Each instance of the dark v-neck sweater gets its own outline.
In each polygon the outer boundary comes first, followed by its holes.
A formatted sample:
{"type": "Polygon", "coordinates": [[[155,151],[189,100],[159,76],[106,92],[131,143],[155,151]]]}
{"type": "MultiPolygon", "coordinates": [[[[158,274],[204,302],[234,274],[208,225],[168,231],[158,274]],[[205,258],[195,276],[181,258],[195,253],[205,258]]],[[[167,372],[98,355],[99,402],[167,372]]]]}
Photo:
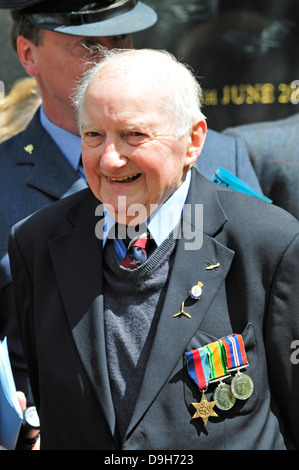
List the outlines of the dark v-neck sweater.
{"type": "Polygon", "coordinates": [[[172,266],[175,243],[174,237],[170,235],[153,253],[146,262],[136,269],[130,270],[120,266],[114,249],[112,240],[108,240],[104,252],[104,294],[105,324],[106,345],[111,389],[117,420],[118,429],[122,438],[125,433],[135,406],[142,382],[145,368],[153,342],[156,328],[164,301],[168,281],[172,266]]]}

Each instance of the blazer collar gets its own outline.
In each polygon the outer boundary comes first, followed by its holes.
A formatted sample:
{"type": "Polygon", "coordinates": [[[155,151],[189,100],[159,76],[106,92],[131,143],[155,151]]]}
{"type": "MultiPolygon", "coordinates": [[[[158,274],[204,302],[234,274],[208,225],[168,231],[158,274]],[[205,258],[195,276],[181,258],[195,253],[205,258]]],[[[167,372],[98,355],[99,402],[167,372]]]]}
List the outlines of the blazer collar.
{"type": "Polygon", "coordinates": [[[221,205],[218,195],[219,192],[225,190],[224,188],[209,181],[199,173],[197,169],[193,167],[192,170],[192,175],[190,189],[186,201],[185,216],[185,221],[191,225],[194,229],[201,230],[207,235],[214,236],[223,226],[227,220],[226,214],[221,205]],[[201,208],[203,215],[203,223],[202,227],[198,227],[198,215],[201,208]],[[189,210],[193,206],[197,207],[197,210],[189,210]]]}
{"type": "Polygon", "coordinates": [[[82,189],[86,185],[72,186],[79,180],[78,174],[72,167],[62,153],[53,140],[45,130],[40,122],[40,110],[37,111],[26,129],[21,133],[19,138],[18,163],[22,165],[31,164],[33,168],[27,179],[27,183],[50,196],[59,199],[64,196],[68,191],[68,194],[78,189],[82,189]],[[68,190],[73,186],[73,191],[68,190]]]}

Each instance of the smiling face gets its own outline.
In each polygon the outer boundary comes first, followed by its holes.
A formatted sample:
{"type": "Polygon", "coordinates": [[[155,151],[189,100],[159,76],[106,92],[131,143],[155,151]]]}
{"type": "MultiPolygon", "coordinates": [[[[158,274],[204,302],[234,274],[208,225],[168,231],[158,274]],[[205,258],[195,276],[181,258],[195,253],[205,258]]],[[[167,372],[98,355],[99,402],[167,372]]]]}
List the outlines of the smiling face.
{"type": "Polygon", "coordinates": [[[134,204],[142,204],[148,217],[154,206],[163,204],[181,184],[190,165],[195,161],[196,157],[192,143],[192,136],[186,135],[181,138],[176,137],[174,123],[163,107],[165,92],[167,95],[167,84],[162,84],[145,75],[140,80],[140,72],[135,79],[133,70],[128,74],[120,70],[114,75],[108,74],[101,78],[95,77],[90,84],[85,99],[82,132],[82,153],[85,172],[89,185],[95,196],[108,207],[113,206],[112,216],[118,221],[128,223],[135,218],[127,215],[127,208],[134,204]],[[120,207],[120,196],[125,202],[125,206],[120,207]]]}

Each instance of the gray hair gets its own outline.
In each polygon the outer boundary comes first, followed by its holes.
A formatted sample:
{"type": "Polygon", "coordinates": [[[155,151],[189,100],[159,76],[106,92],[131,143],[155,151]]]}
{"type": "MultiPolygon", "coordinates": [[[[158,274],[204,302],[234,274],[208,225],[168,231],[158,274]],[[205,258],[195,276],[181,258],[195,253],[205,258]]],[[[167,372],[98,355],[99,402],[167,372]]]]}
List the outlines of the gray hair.
{"type": "MultiPolygon", "coordinates": [[[[146,54],[156,55],[157,59],[161,59],[157,64],[157,68],[160,78],[167,83],[167,88],[169,92],[163,103],[165,110],[173,120],[175,127],[175,133],[179,138],[190,132],[194,123],[200,120],[205,120],[205,116],[201,113],[202,93],[201,88],[196,78],[188,66],[180,62],[171,54],[164,50],[159,50],[145,49],[139,50],[131,49],[127,50],[117,49],[109,50],[100,46],[97,46],[101,48],[100,53],[100,59],[95,63],[88,63],[89,67],[81,79],[73,95],[72,100],[76,113],[79,129],[82,130],[82,120],[85,98],[90,82],[96,77],[106,76],[109,71],[109,65],[114,62],[117,68],[118,60],[129,57],[134,59],[146,54]]],[[[139,69],[143,72],[142,65],[139,69]]]]}

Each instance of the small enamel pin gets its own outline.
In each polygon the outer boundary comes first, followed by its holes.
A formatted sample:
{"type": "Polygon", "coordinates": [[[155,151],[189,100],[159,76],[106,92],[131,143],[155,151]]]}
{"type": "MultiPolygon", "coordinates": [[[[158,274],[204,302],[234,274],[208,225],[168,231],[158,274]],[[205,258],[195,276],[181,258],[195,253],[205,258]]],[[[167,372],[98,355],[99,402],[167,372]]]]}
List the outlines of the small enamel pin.
{"type": "Polygon", "coordinates": [[[32,144],[27,145],[25,148],[24,146],[24,150],[30,154],[31,155],[33,151],[34,148],[32,144]]]}
{"type": "Polygon", "coordinates": [[[193,286],[189,292],[190,296],[194,299],[200,299],[201,293],[202,295],[202,290],[203,284],[202,282],[198,282],[197,285],[193,286]]]}
{"type": "Polygon", "coordinates": [[[182,315],[186,316],[186,317],[191,319],[192,318],[191,315],[184,311],[184,302],[182,302],[180,313],[179,311],[177,314],[173,315],[174,318],[179,316],[182,315]]]}

